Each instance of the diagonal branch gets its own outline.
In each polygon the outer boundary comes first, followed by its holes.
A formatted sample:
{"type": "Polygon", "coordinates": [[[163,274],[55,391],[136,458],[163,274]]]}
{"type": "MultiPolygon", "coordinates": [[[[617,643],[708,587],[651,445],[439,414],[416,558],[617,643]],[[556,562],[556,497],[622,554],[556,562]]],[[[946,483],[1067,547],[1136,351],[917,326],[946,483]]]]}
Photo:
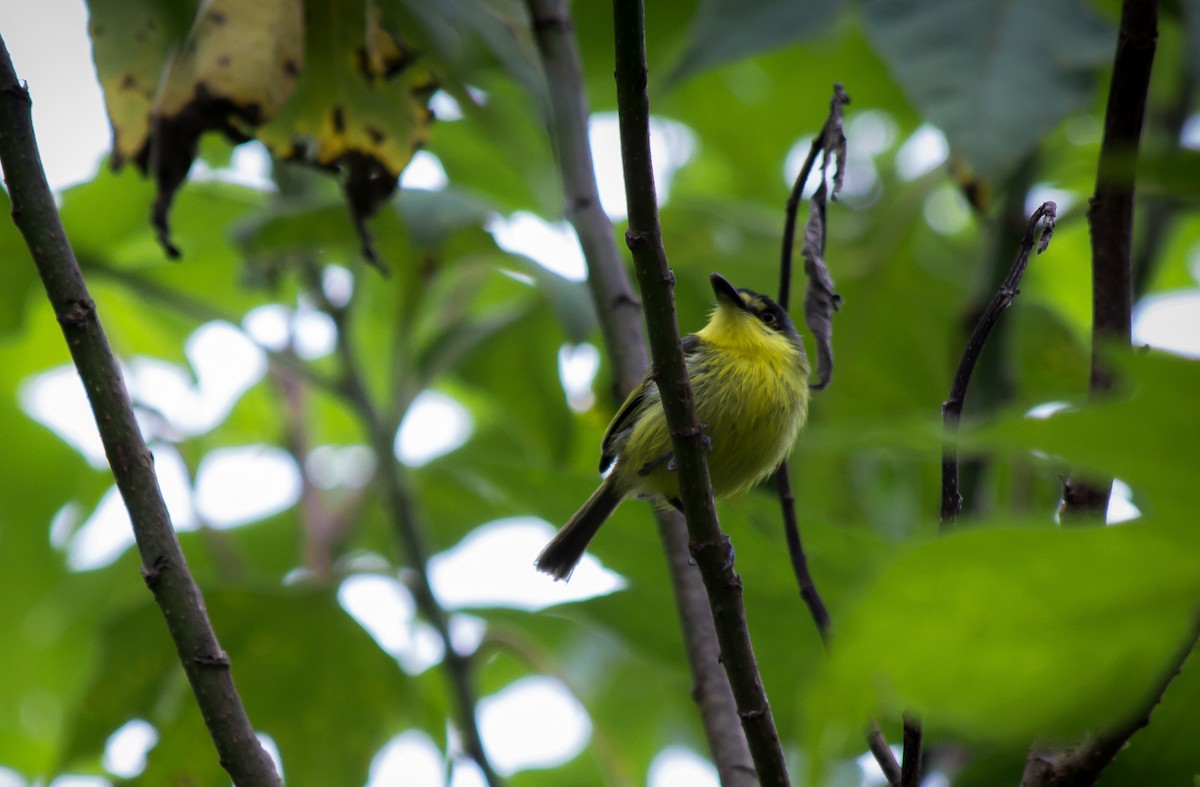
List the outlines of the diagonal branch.
{"type": "Polygon", "coordinates": [[[154,471],[151,456],[139,429],[116,358],[110,348],[59,217],[40,160],[30,116],[31,97],[18,80],[4,42],[0,38],[0,157],[12,202],[13,219],[27,243],[77,369],[85,387],[118,489],[130,514],[145,581],[159,605],[223,767],[237,785],[280,785],[273,762],[259,743],[233,683],[230,661],[220,646],[173,529],[154,471]]]}
{"type": "MultiPolygon", "coordinates": [[[[588,266],[588,282],[615,377],[615,397],[618,403],[640,382],[648,367],[640,311],[614,239],[612,224],[600,206],[588,136],[588,111],[579,57],[572,32],[572,21],[564,0],[526,0],[549,89],[551,110],[550,129],[557,154],[568,216],[580,240],[588,266]]],[[[753,787],[757,782],[746,739],[739,722],[734,697],[719,660],[720,650],[703,583],[689,557],[687,524],[676,512],[656,510],[656,519],[666,555],[693,682],[693,692],[713,761],[725,787],[753,787]]]]}
{"type": "Polygon", "coordinates": [[[614,0],[615,66],[620,133],[629,219],[626,241],[632,253],[644,301],[653,365],[652,375],[658,385],[678,467],[681,497],[691,542],[691,551],[704,581],[716,627],[722,660],[736,701],[760,784],[782,787],[789,784],[783,750],[759,674],[745,618],[740,577],[734,571],[730,540],[720,531],[701,442],[704,434],[696,414],[680,343],[673,293],[673,278],[663,246],[650,155],[644,13],[642,0],[614,0]]]}
{"type": "Polygon", "coordinates": [[[1118,727],[1072,749],[1061,751],[1034,749],[1029,753],[1020,787],[1084,787],[1095,784],[1101,773],[1112,761],[1134,734],[1149,724],[1152,713],[1200,640],[1200,618],[1197,618],[1182,647],[1150,691],[1143,706],[1118,727]]]}
{"type": "Polygon", "coordinates": [[[1056,220],[1056,203],[1046,201],[1031,215],[1016,258],[1007,276],[980,318],[965,347],[948,397],[942,406],[944,441],[942,460],[941,527],[944,532],[953,526],[961,510],[962,498],[959,490],[957,449],[954,442],[972,373],[987,341],[1000,316],[1011,304],[1019,292],[1018,287],[1034,249],[1039,225],[1042,230],[1036,249],[1038,254],[1044,253],[1051,239],[1056,220]]]}

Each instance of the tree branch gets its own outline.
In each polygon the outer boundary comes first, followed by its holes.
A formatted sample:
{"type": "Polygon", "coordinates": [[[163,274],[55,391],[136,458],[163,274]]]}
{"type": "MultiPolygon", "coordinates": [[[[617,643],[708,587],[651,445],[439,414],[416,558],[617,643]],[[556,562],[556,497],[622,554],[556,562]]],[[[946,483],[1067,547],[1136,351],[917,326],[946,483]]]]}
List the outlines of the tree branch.
{"type": "Polygon", "coordinates": [[[449,617],[436,598],[429,580],[428,567],[429,555],[422,528],[417,518],[404,469],[394,454],[394,442],[400,413],[395,424],[385,418],[376,407],[367,388],[366,379],[351,343],[347,310],[331,303],[324,295],[319,280],[313,275],[309,291],[333,321],[336,329],[336,351],[342,365],[344,398],[357,412],[367,432],[395,534],[403,555],[411,569],[411,577],[407,583],[419,611],[436,630],[443,645],[445,667],[449,679],[453,704],[465,752],[477,763],[489,787],[499,787],[504,784],[486,756],[476,718],[476,699],[473,681],[471,656],[458,651],[452,642],[449,617]]]}
{"type": "Polygon", "coordinates": [[[626,241],[632,253],[646,309],[647,328],[654,365],[652,375],[659,388],[678,466],[681,497],[688,527],[691,551],[704,581],[715,622],[721,654],[761,785],[788,785],[789,781],[781,744],[757,667],[744,614],[741,579],[734,570],[731,542],[719,529],[701,441],[705,433],[697,418],[680,343],[673,294],[673,278],[662,243],[649,146],[649,112],[644,27],[644,9],[641,0],[614,0],[615,66],[621,144],[629,218],[626,241]]]}
{"type": "Polygon", "coordinates": [[[1112,761],[1135,733],[1149,724],[1152,713],[1200,640],[1200,618],[1197,618],[1183,646],[1148,694],[1145,704],[1126,721],[1113,729],[1072,749],[1058,751],[1035,748],[1029,754],[1020,787],[1085,787],[1095,784],[1101,773],[1112,761]]]}
{"type": "Polygon", "coordinates": [[[274,764],[257,739],[235,687],[229,658],[220,646],[204,606],[202,595],[189,571],[154,474],[151,455],[139,430],[116,358],[109,345],[59,217],[40,161],[30,115],[31,100],[26,88],[19,83],[4,41],[0,38],[0,157],[12,203],[13,219],[27,243],[77,369],[85,387],[118,489],[129,512],[142,564],[142,576],[159,604],[221,763],[237,786],[280,785],[274,764]]]}
{"type": "Polygon", "coordinates": [[[1019,292],[1019,284],[1034,248],[1038,227],[1043,228],[1037,246],[1038,255],[1045,251],[1052,237],[1056,215],[1056,205],[1052,202],[1045,202],[1031,215],[1016,258],[1009,272],[977,323],[965,347],[947,399],[942,406],[944,437],[942,460],[941,527],[944,532],[953,526],[961,510],[962,497],[959,491],[957,447],[954,442],[972,373],[990,334],[1004,311],[1009,307],[1019,292]]]}
{"type": "MultiPolygon", "coordinates": [[[[1111,390],[1114,383],[1112,373],[1103,366],[1098,354],[1103,343],[1114,341],[1130,344],[1133,280],[1131,252],[1134,204],[1134,174],[1157,38],[1158,0],[1124,0],[1098,165],[1096,187],[1088,213],[1092,253],[1092,301],[1093,305],[1092,358],[1088,391],[1093,397],[1111,390]]],[[[1101,480],[1072,480],[1065,485],[1063,519],[1105,516],[1112,487],[1112,478],[1101,480]]]]}
{"type": "MultiPolygon", "coordinates": [[[[612,225],[600,205],[588,135],[588,110],[580,62],[572,31],[572,21],[564,0],[526,0],[549,89],[551,137],[557,153],[568,217],[580,240],[588,267],[588,282],[614,375],[615,398],[619,403],[642,379],[648,366],[639,308],[614,239],[612,225]]],[[[656,519],[666,555],[693,682],[692,696],[698,707],[709,748],[722,784],[728,787],[753,787],[757,782],[747,742],[738,719],[735,699],[719,660],[720,652],[712,616],[701,578],[689,557],[687,524],[676,512],[656,510],[656,519]]]]}

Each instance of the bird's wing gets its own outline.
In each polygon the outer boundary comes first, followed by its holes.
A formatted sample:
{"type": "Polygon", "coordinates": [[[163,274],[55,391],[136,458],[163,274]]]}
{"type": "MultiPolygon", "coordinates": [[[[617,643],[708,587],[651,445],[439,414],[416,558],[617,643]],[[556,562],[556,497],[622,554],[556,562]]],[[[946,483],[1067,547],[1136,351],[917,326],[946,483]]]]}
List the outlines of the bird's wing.
{"type": "MultiPolygon", "coordinates": [[[[618,439],[634,426],[631,418],[638,410],[644,401],[646,395],[653,383],[648,374],[642,382],[627,398],[609,425],[602,442],[602,454],[599,466],[600,473],[605,473],[615,460],[618,449],[618,439]]],[[[682,338],[681,345],[685,358],[685,363],[689,363],[700,346],[702,340],[696,334],[688,334],[682,338]]],[[[673,452],[668,452],[639,469],[639,473],[644,475],[658,465],[673,460],[673,452]]]]}

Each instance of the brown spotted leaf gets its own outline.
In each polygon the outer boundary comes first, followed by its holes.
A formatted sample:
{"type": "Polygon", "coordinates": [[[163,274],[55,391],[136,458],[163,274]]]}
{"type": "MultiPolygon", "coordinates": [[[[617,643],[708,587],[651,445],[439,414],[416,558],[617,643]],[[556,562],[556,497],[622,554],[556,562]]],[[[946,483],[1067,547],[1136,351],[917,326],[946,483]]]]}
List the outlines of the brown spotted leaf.
{"type": "Polygon", "coordinates": [[[260,0],[251,4],[232,0],[209,0],[201,6],[181,51],[168,56],[166,72],[153,110],[147,166],[157,181],[158,193],[153,210],[153,221],[167,254],[175,258],[180,253],[169,240],[168,213],[176,192],[185,179],[197,152],[200,136],[207,131],[218,130],[237,142],[252,138],[253,129],[289,101],[304,59],[304,7],[301,0],[260,0]]]}
{"type": "Polygon", "coordinates": [[[426,104],[436,85],[430,66],[410,40],[385,17],[377,4],[363,0],[309,0],[306,40],[307,67],[290,102],[258,131],[258,137],[278,157],[338,172],[367,260],[380,266],[364,222],[394,193],[399,176],[417,148],[426,142],[432,118],[426,104]]]}
{"type": "Polygon", "coordinates": [[[104,90],[106,105],[113,132],[113,148],[110,160],[112,168],[118,169],[127,161],[140,159],[143,169],[147,160],[152,111],[168,54],[182,45],[195,14],[198,0],[182,0],[170,3],[153,0],[88,0],[89,30],[98,78],[104,90]]]}

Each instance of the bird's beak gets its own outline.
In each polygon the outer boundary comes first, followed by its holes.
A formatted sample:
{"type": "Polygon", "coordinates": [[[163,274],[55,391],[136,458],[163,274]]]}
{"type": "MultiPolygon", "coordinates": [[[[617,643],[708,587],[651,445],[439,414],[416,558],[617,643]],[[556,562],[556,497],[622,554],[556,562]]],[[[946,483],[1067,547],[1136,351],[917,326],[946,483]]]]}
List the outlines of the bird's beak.
{"type": "Polygon", "coordinates": [[[710,277],[711,284],[719,304],[723,302],[743,310],[748,308],[745,302],[739,292],[728,281],[718,274],[712,273],[710,277]]]}

